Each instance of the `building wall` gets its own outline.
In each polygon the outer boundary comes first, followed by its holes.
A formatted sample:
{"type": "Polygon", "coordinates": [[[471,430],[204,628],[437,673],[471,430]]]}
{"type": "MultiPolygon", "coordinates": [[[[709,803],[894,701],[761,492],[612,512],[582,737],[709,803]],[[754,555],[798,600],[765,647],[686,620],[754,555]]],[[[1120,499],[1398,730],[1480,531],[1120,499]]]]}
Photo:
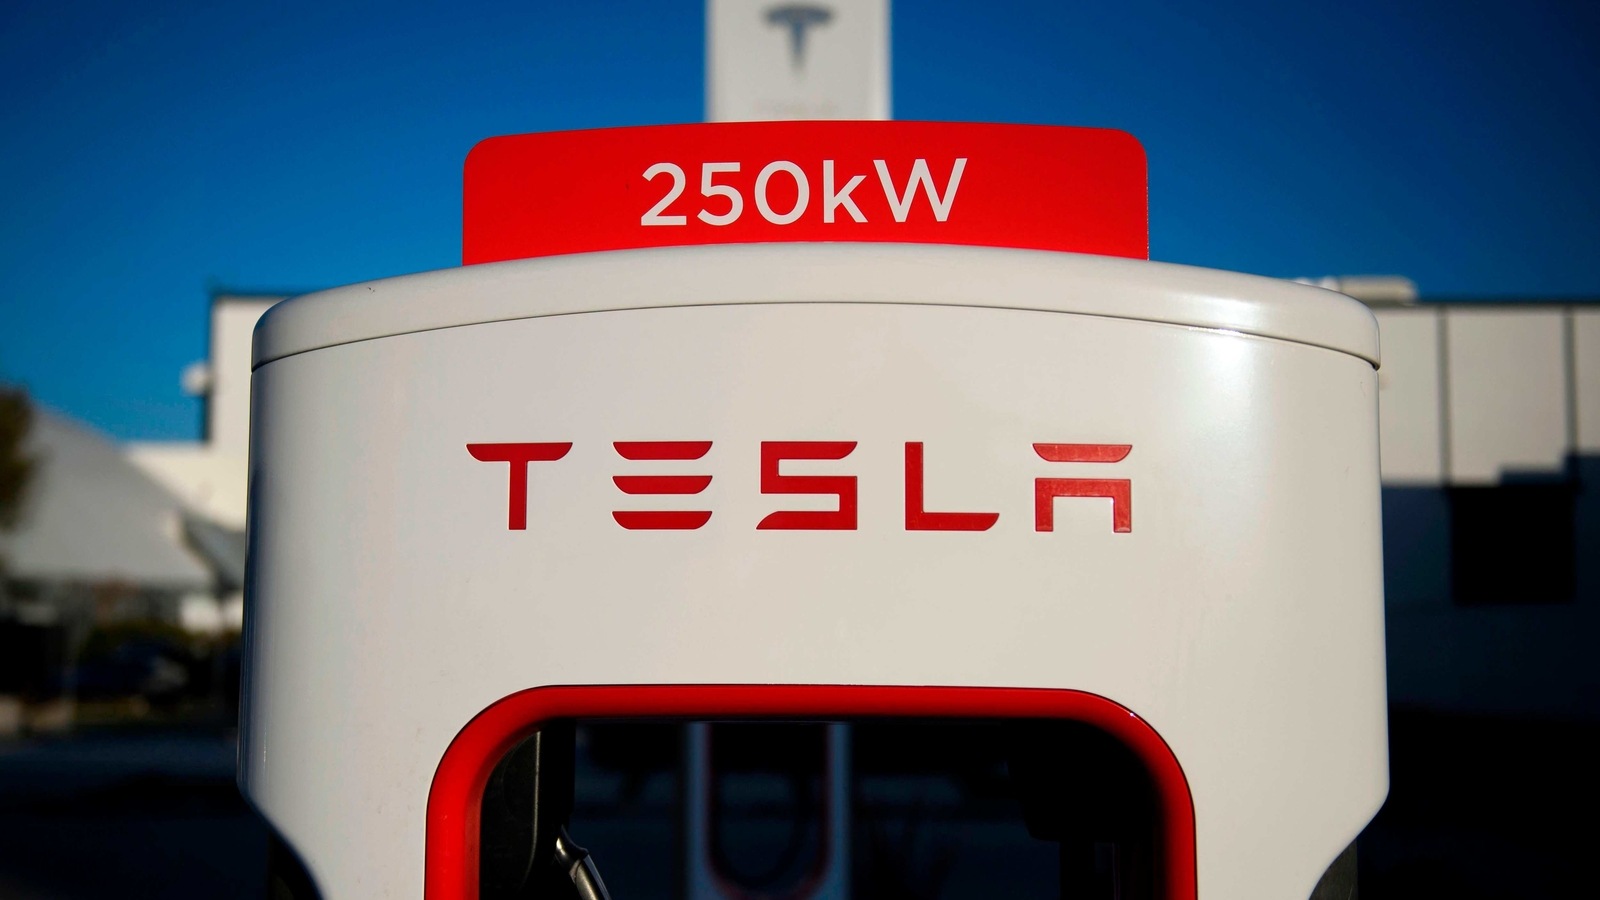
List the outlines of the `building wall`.
{"type": "Polygon", "coordinates": [[[1384,488],[1384,534],[1390,697],[1396,704],[1439,710],[1587,718],[1600,713],[1600,668],[1592,665],[1591,637],[1600,625],[1600,518],[1600,310],[1558,305],[1439,304],[1376,310],[1384,343],[1379,396],[1384,488]]]}
{"type": "Polygon", "coordinates": [[[204,442],[176,442],[172,443],[137,443],[128,445],[125,450],[128,459],[161,485],[178,496],[188,509],[233,529],[243,529],[246,521],[247,454],[223,452],[204,442]]]}
{"type": "Polygon", "coordinates": [[[206,415],[206,443],[215,452],[232,457],[244,457],[248,454],[249,400],[253,330],[260,316],[283,297],[258,297],[220,296],[213,302],[210,349],[211,382],[206,415]]]}
{"type": "Polygon", "coordinates": [[[255,324],[266,310],[283,297],[224,295],[214,298],[211,308],[209,359],[204,365],[205,434],[199,442],[132,443],[125,448],[128,458],[155,480],[180,497],[191,510],[231,528],[243,530],[246,518],[249,412],[252,337],[255,324]]]}
{"type": "Polygon", "coordinates": [[[1413,307],[1378,311],[1383,359],[1379,374],[1381,463],[1384,483],[1391,485],[1435,485],[1442,482],[1444,469],[1440,352],[1441,320],[1438,309],[1413,307]]]}

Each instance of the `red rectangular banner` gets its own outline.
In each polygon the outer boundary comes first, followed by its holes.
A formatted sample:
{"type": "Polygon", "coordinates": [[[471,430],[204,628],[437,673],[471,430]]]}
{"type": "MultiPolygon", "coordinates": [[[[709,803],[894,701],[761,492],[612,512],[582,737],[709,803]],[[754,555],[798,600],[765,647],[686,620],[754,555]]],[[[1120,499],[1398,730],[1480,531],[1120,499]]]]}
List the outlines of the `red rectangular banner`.
{"type": "Polygon", "coordinates": [[[594,251],[724,243],[801,242],[884,242],[977,245],[1076,252],[1136,258],[1148,257],[1147,177],[1144,150],[1133,136],[1114,130],[1044,126],[882,121],[796,121],[658,126],[493,137],[476,144],[465,161],[463,264],[594,251]]]}

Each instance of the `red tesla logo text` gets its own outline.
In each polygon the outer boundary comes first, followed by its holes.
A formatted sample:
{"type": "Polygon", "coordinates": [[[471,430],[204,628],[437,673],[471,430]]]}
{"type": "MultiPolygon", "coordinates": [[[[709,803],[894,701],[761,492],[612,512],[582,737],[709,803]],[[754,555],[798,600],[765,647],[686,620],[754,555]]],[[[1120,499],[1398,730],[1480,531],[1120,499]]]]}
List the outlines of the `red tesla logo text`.
{"type": "MultiPolygon", "coordinates": [[[[831,496],[837,499],[837,510],[778,510],[765,515],[756,525],[757,530],[856,530],[858,518],[858,478],[854,475],[784,475],[780,468],[784,460],[835,461],[846,459],[858,446],[855,441],[766,441],[760,445],[760,490],[763,495],[831,496]]],[[[1123,534],[1132,531],[1132,486],[1129,478],[1041,477],[1034,479],[1034,522],[1036,532],[1053,532],[1056,498],[1098,498],[1111,500],[1112,531],[1123,534]]],[[[572,442],[520,442],[516,443],[470,443],[465,446],[475,460],[508,465],[507,529],[526,530],[530,463],[561,461],[573,447],[572,442]]],[[[925,500],[924,443],[904,443],[904,528],[908,531],[988,531],[998,522],[999,512],[927,510],[925,500]]],[[[691,496],[701,494],[713,481],[712,474],[626,474],[613,475],[614,486],[624,495],[691,496]]],[[[629,462],[698,461],[712,448],[712,441],[633,441],[612,443],[617,456],[629,462]]],[[[627,530],[696,530],[705,525],[713,516],[712,510],[614,510],[611,515],[618,525],[627,530]]],[[[1040,459],[1053,463],[1115,464],[1129,456],[1133,446],[1125,444],[1034,443],[1032,448],[1040,459]]]]}
{"type": "MultiPolygon", "coordinates": [[[[619,490],[628,495],[695,495],[705,490],[713,480],[711,475],[617,475],[612,479],[619,490]]],[[[626,530],[693,530],[703,526],[712,516],[711,510],[699,511],[612,511],[613,519],[626,530]]],[[[622,458],[635,461],[698,460],[706,454],[712,445],[711,441],[661,441],[657,442],[614,442],[613,447],[622,458]]]]}

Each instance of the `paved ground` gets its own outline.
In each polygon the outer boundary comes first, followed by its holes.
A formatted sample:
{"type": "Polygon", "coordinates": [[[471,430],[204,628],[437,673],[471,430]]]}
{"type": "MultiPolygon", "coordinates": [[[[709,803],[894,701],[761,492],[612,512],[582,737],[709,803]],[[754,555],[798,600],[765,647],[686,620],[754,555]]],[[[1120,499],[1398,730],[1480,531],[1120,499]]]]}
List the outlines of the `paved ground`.
{"type": "Polygon", "coordinates": [[[80,898],[264,898],[266,830],[241,799],[233,783],[233,741],[216,733],[156,734],[86,736],[65,740],[0,745],[0,898],[23,900],[76,900],[80,898]]]}
{"type": "Polygon", "coordinates": [[[1557,900],[1596,895],[1593,811],[1600,805],[1600,775],[1593,764],[1600,751],[1600,724],[1496,717],[1458,716],[1401,710],[1390,714],[1390,792],[1387,803],[1359,840],[1362,900],[1379,900],[1439,897],[1454,900],[1557,900]]]}

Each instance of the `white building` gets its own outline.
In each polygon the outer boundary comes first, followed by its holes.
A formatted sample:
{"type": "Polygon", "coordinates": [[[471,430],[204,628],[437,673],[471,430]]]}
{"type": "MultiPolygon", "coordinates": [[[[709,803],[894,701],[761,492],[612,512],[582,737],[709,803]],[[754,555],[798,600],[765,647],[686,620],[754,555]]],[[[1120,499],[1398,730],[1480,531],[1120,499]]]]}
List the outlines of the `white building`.
{"type": "Polygon", "coordinates": [[[127,445],[127,456],[141,469],[184,500],[188,507],[233,530],[244,531],[246,505],[251,334],[260,315],[284,296],[224,293],[213,296],[210,311],[209,358],[188,368],[183,374],[183,388],[202,400],[203,433],[200,442],[137,442],[127,445]]]}
{"type": "Polygon", "coordinates": [[[1384,355],[1379,377],[1384,507],[1385,570],[1391,699],[1395,703],[1436,710],[1593,717],[1600,708],[1600,670],[1590,662],[1592,636],[1600,629],[1600,495],[1600,465],[1600,306],[1565,303],[1461,302],[1377,305],[1384,355]]]}
{"type": "Polygon", "coordinates": [[[260,315],[283,295],[215,294],[210,307],[209,359],[189,366],[182,374],[182,388],[202,401],[203,435],[198,442],[133,442],[124,446],[125,457],[144,474],[181,501],[188,514],[183,525],[188,545],[198,550],[216,575],[218,598],[208,606],[195,599],[185,606],[181,618],[186,626],[199,631],[238,630],[243,618],[244,531],[248,477],[248,431],[251,334],[260,315]]]}

